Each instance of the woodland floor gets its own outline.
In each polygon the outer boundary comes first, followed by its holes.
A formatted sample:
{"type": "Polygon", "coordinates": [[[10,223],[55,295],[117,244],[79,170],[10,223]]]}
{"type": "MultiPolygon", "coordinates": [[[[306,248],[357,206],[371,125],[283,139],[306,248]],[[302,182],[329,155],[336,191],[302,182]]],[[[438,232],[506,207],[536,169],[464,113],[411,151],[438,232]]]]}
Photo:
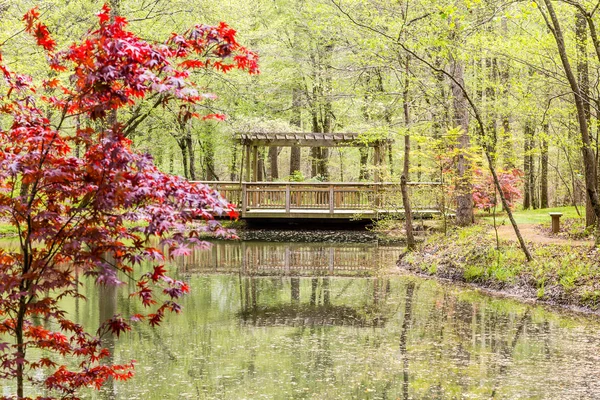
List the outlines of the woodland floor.
{"type": "MultiPolygon", "coordinates": [[[[591,240],[578,240],[557,236],[551,236],[542,232],[539,228],[539,224],[519,224],[520,231],[525,241],[541,244],[553,244],[577,246],[591,246],[595,243],[591,240]]],[[[517,241],[517,239],[513,228],[511,224],[498,226],[498,235],[501,240],[517,241]]]]}

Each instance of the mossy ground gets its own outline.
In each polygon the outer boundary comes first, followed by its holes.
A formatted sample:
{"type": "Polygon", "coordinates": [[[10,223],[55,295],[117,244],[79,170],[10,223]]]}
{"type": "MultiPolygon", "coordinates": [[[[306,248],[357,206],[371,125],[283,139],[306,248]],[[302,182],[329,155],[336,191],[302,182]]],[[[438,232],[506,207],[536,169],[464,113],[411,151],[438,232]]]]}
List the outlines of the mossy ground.
{"type": "Polygon", "coordinates": [[[600,309],[600,251],[590,246],[577,246],[550,244],[528,243],[534,257],[533,262],[527,262],[516,242],[501,242],[498,250],[492,228],[487,224],[482,223],[471,227],[451,230],[446,235],[434,234],[421,244],[418,250],[408,254],[400,260],[399,266],[404,269],[419,273],[446,278],[456,281],[472,283],[485,287],[517,294],[523,297],[543,300],[563,305],[583,307],[596,311],[600,309]]]}

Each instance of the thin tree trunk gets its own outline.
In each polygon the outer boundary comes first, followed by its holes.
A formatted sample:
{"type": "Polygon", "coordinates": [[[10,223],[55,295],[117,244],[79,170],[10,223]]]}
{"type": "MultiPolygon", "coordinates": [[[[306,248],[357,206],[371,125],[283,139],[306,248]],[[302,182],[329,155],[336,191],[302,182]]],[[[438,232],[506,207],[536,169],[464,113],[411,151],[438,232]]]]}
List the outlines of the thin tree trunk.
{"type": "Polygon", "coordinates": [[[191,133],[188,131],[185,137],[188,159],[189,176],[191,180],[195,180],[197,179],[196,175],[195,162],[195,157],[192,140],[191,133]]]}
{"type": "MultiPolygon", "coordinates": [[[[23,332],[25,320],[25,314],[27,306],[25,297],[23,295],[20,299],[19,306],[15,328],[15,332],[18,356],[24,360],[26,356],[26,348],[24,344],[24,332],[23,332]]],[[[16,367],[17,389],[17,399],[21,399],[24,398],[24,381],[25,375],[23,363],[18,363],[16,367]]],[[[21,287],[21,291],[24,292],[24,284],[22,281],[21,287]]],[[[25,273],[29,268],[24,268],[25,273]]]]}
{"type": "Polygon", "coordinates": [[[498,140],[497,133],[496,118],[497,120],[496,111],[497,107],[496,100],[496,89],[498,74],[498,63],[496,58],[488,58],[485,59],[485,65],[488,77],[485,91],[487,107],[488,131],[490,147],[494,155],[494,162],[496,162],[496,153],[498,140]]]}
{"type": "MultiPolygon", "coordinates": [[[[510,122],[510,109],[509,105],[510,93],[510,65],[508,59],[502,62],[502,67],[500,73],[500,80],[502,83],[502,89],[503,109],[501,118],[502,120],[502,141],[501,146],[502,164],[504,169],[509,170],[515,168],[515,161],[510,122]]],[[[503,37],[508,38],[508,24],[506,16],[501,17],[501,25],[503,37]]]]}
{"type": "Polygon", "coordinates": [[[234,145],[232,149],[232,156],[230,166],[230,180],[232,181],[236,181],[238,176],[237,175],[237,164],[238,150],[238,146],[234,145]]]}
{"type": "Polygon", "coordinates": [[[524,149],[523,147],[524,154],[523,158],[524,162],[523,171],[524,169],[524,196],[523,207],[524,209],[535,208],[535,197],[534,193],[535,185],[533,158],[534,139],[534,128],[531,121],[527,121],[524,130],[524,149]]]}
{"type": "MultiPolygon", "coordinates": [[[[292,115],[290,120],[290,124],[299,128],[301,128],[302,124],[301,117],[302,119],[301,108],[301,93],[300,89],[294,88],[292,92],[292,115]]],[[[294,175],[295,172],[301,170],[301,148],[297,146],[292,146],[290,150],[290,164],[289,175],[294,175]]]]}
{"type": "Polygon", "coordinates": [[[184,177],[189,180],[189,175],[188,162],[187,164],[188,159],[187,150],[188,152],[187,146],[187,142],[183,139],[178,139],[177,141],[181,151],[182,157],[182,162],[184,173],[184,177]]]}
{"type": "Polygon", "coordinates": [[[214,160],[214,148],[213,143],[211,139],[206,139],[208,140],[203,141],[204,147],[203,145],[204,155],[204,162],[206,169],[206,178],[208,181],[212,181],[216,179],[214,160]]]}
{"type": "Polygon", "coordinates": [[[404,121],[406,130],[406,134],[404,140],[404,153],[403,174],[401,177],[401,189],[405,220],[405,227],[407,238],[407,249],[410,251],[415,248],[415,242],[413,234],[413,228],[412,213],[407,186],[407,182],[409,181],[410,161],[410,127],[411,123],[409,106],[410,102],[409,79],[410,58],[407,54],[405,61],[405,74],[403,96],[403,101],[404,121]]]}
{"type": "Polygon", "coordinates": [[[544,134],[541,138],[540,142],[541,148],[541,163],[540,167],[541,171],[541,178],[540,209],[548,208],[548,199],[549,195],[548,190],[548,164],[549,160],[548,151],[548,142],[549,126],[547,123],[543,125],[544,134]]]}
{"type": "Polygon", "coordinates": [[[416,246],[414,237],[413,233],[412,220],[412,213],[409,196],[407,188],[407,181],[404,173],[401,177],[401,189],[405,218],[406,223],[405,224],[407,240],[407,248],[409,251],[414,250],[416,246]]]}

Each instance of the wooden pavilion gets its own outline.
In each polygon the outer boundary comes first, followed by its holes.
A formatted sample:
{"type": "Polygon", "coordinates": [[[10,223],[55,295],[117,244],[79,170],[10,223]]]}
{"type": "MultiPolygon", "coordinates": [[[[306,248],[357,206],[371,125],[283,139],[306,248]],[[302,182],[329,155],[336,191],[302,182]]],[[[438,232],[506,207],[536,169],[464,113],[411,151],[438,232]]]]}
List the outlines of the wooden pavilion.
{"type": "Polygon", "coordinates": [[[388,138],[372,140],[366,140],[357,133],[338,133],[334,134],[316,133],[245,133],[239,135],[237,140],[243,147],[243,152],[245,161],[242,174],[246,182],[256,182],[258,179],[258,153],[260,147],[347,147],[370,147],[374,148],[374,165],[375,169],[374,178],[375,183],[381,181],[380,167],[385,163],[384,151],[385,147],[393,141],[388,138]]]}

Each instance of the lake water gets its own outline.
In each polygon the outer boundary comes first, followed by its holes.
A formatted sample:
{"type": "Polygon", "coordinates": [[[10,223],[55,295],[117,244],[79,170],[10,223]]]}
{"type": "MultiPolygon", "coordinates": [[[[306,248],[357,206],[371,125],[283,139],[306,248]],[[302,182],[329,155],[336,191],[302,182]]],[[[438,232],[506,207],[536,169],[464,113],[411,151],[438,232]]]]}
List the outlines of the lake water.
{"type": "MultiPolygon", "coordinates": [[[[137,361],[136,376],[130,381],[112,383],[100,393],[87,394],[88,398],[145,399],[556,399],[600,399],[600,325],[596,317],[566,314],[505,299],[492,298],[471,290],[415,277],[389,274],[401,249],[381,248],[371,245],[336,246],[323,244],[217,243],[212,250],[179,260],[174,267],[178,277],[191,283],[192,293],[183,300],[184,313],[170,317],[157,330],[142,324],[112,343],[116,362],[137,361]]],[[[127,296],[132,287],[99,290],[91,284],[82,288],[89,301],[69,304],[69,310],[77,319],[92,328],[113,312],[132,314],[142,310],[141,303],[127,296]]]]}

